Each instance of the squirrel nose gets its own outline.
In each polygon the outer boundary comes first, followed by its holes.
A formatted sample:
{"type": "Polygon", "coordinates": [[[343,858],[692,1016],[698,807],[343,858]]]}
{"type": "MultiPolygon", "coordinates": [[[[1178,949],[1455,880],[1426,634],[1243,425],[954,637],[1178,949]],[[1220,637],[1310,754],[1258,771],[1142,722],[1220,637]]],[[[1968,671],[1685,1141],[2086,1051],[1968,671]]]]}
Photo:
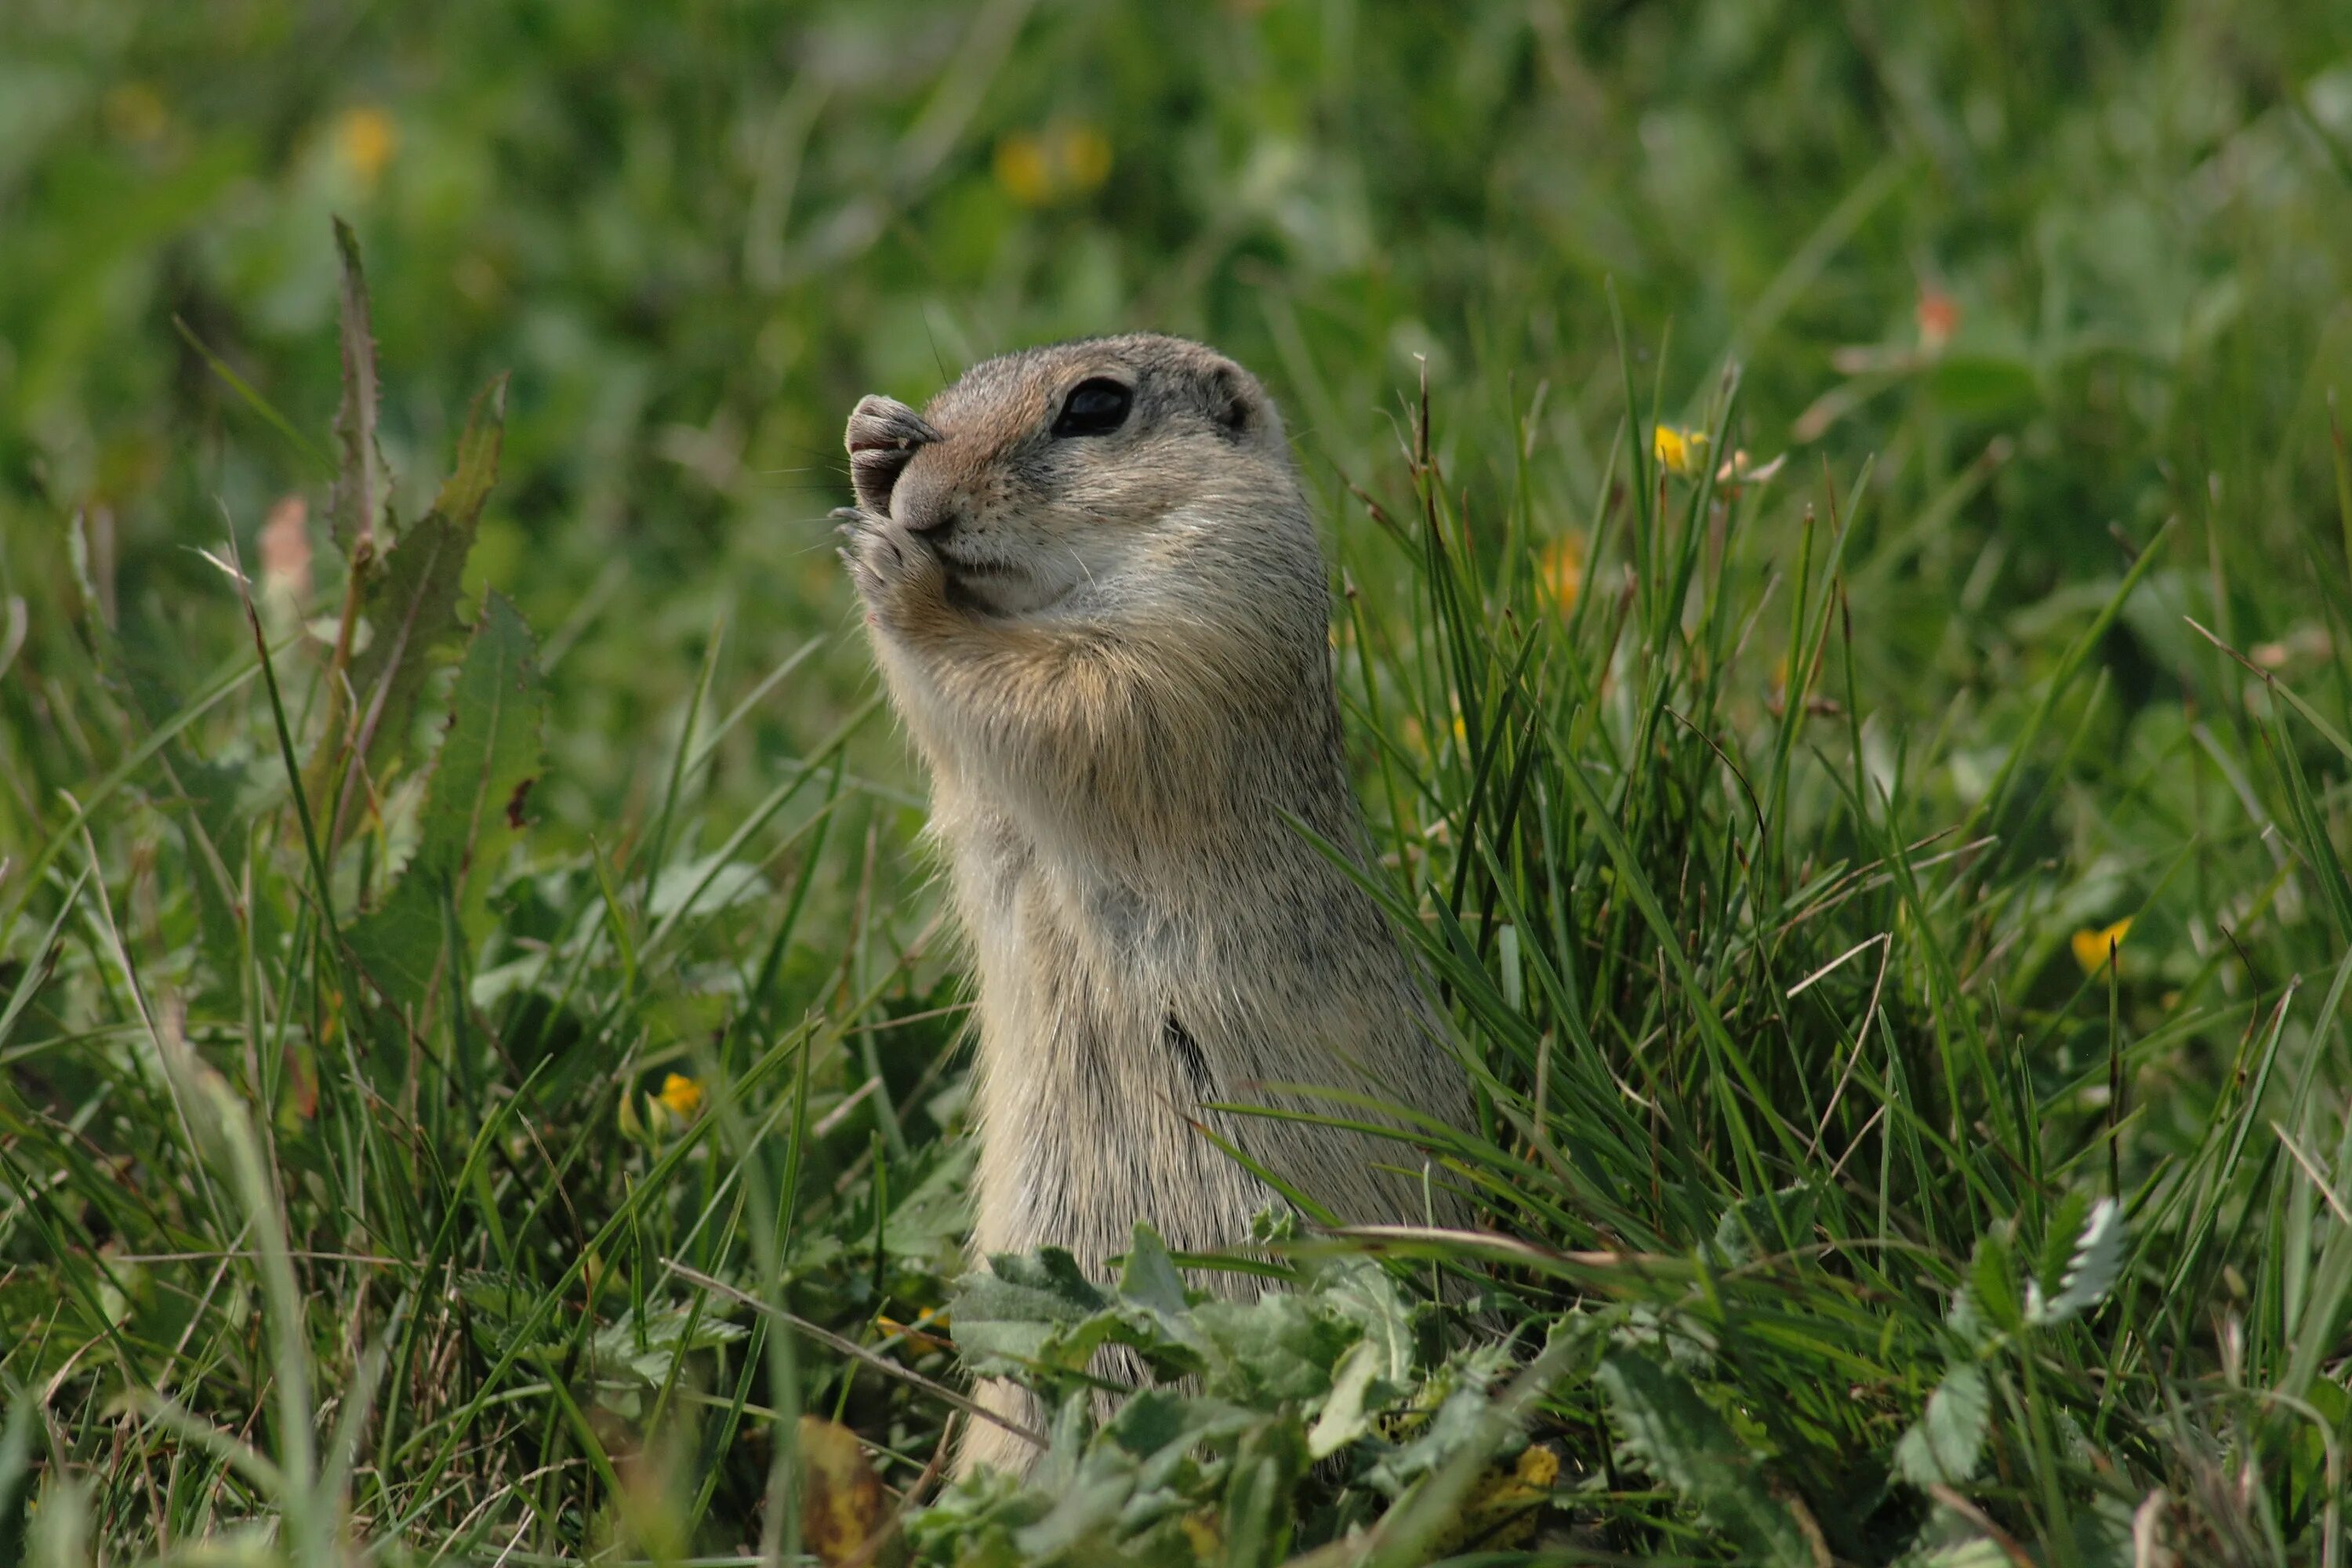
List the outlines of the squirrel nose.
{"type": "Polygon", "coordinates": [[[890,515],[899,525],[919,535],[942,538],[953,531],[961,520],[962,500],[952,482],[941,482],[943,476],[918,471],[896,487],[891,498],[890,515]]]}
{"type": "Polygon", "coordinates": [[[911,531],[919,535],[942,537],[953,531],[960,522],[960,509],[951,498],[923,497],[917,504],[899,507],[894,514],[896,520],[911,531]]]}

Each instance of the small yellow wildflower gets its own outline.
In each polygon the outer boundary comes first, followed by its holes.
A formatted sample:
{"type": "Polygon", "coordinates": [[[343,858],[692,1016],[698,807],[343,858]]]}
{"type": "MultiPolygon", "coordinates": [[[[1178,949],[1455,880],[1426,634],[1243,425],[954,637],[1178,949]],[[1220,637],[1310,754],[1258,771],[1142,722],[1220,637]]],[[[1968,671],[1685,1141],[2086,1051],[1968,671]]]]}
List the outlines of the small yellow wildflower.
{"type": "Polygon", "coordinates": [[[1061,137],[1062,163],[1072,191],[1084,194],[1100,187],[1108,178],[1111,165],[1111,149],[1108,138],[1097,129],[1087,124],[1067,127],[1061,137]]]}
{"type": "Polygon", "coordinates": [[[1549,594],[1559,611],[1564,615],[1574,607],[1580,595],[1583,578],[1583,545],[1580,536],[1567,533],[1546,546],[1538,558],[1538,584],[1549,594]]]}
{"type": "Polygon", "coordinates": [[[1439,1546],[1451,1553],[1474,1545],[1493,1551],[1525,1547],[1534,1536],[1542,1507],[1561,1469],[1558,1456],[1548,1449],[1533,1446],[1523,1452],[1512,1467],[1492,1466],[1475,1486],[1463,1505],[1454,1526],[1440,1538],[1439,1546]]]}
{"type": "Polygon", "coordinates": [[[1034,135],[1017,133],[1000,140],[993,154],[993,172],[999,185],[1020,205],[1033,207],[1045,205],[1053,195],[1053,176],[1042,142],[1034,135]]]}
{"type": "Polygon", "coordinates": [[[132,81],[116,85],[105,93],[100,103],[101,114],[110,132],[121,141],[136,144],[151,143],[162,137],[169,126],[169,111],[155,89],[142,82],[132,81]]]}
{"type": "Polygon", "coordinates": [[[1011,132],[997,143],[992,166],[998,184],[1020,205],[1040,207],[1093,192],[1108,179],[1113,157],[1108,139],[1098,128],[1085,124],[1056,124],[1036,132],[1011,132]]]}
{"type": "Polygon", "coordinates": [[[1709,438],[1705,432],[1682,430],[1661,425],[1654,431],[1654,450],[1657,461],[1663,468],[1686,478],[1701,474],[1706,466],[1709,438]]]}
{"type": "Polygon", "coordinates": [[[677,1073],[671,1073],[667,1076],[656,1098],[661,1104],[682,1122],[692,1120],[701,1107],[705,1097],[704,1089],[695,1079],[677,1073]]]}
{"type": "Polygon", "coordinates": [[[398,137],[394,122],[383,110],[372,106],[356,106],[343,111],[335,123],[333,138],[337,153],[356,172],[364,184],[373,185],[396,150],[398,137]]]}
{"type": "Polygon", "coordinates": [[[2071,939],[2072,949],[2079,965],[2087,976],[2095,976],[2108,964],[2111,953],[2118,953],[2116,961],[2119,967],[2119,951],[2133,922],[2129,916],[2102,930],[2083,929],[2074,932],[2071,939]]]}

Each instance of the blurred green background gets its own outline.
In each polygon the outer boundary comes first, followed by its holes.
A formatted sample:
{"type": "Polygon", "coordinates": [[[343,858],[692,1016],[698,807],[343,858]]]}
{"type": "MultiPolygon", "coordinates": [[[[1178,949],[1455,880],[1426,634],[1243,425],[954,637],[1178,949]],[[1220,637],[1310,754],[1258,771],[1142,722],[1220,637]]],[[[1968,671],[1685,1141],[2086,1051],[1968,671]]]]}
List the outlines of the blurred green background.
{"type": "MultiPolygon", "coordinates": [[[[551,809],[576,826],[643,801],[714,625],[729,625],[719,689],[739,692],[808,636],[851,626],[824,513],[846,496],[837,439],[846,406],[867,389],[920,400],[978,356],[1055,337],[1150,326],[1214,340],[1268,378],[1334,529],[1364,527],[1340,484],[1394,468],[1400,401],[1426,361],[1459,475],[1507,468],[1517,419],[1542,392],[1530,436],[1554,515],[1585,515],[1622,408],[1608,287],[1669,416],[1698,405],[1727,353],[1750,365],[1741,444],[1808,465],[1877,454],[1875,539],[1888,543],[1981,460],[1999,465],[1957,521],[1886,556],[1858,607],[1888,643],[1886,701],[2001,672],[1946,636],[1906,644],[1915,605],[2014,606],[2118,567],[2111,523],[2140,535],[2170,512],[2210,521],[2231,583],[2305,577],[2302,522],[2327,500],[2325,389],[2352,376],[2352,8],[2326,0],[2195,0],[2182,4],[1367,4],[636,5],[613,0],[437,4],[16,0],[0,14],[0,588],[25,605],[0,706],[0,843],[23,845],[53,795],[114,757],[123,738],[79,728],[50,639],[70,636],[79,549],[98,613],[185,669],[227,656],[236,633],[221,577],[194,553],[234,528],[248,558],[273,502],[306,494],[325,585],[324,475],[206,368],[179,322],[320,447],[337,393],[331,214],[354,223],[368,263],[386,384],[385,441],[413,517],[445,468],[466,400],[497,372],[513,371],[507,464],[471,574],[515,596],[556,663],[551,809]]],[[[758,755],[810,742],[867,678],[855,637],[840,639],[730,745],[719,789],[751,788],[758,755]]],[[[2132,683],[2162,680],[2173,631],[2118,656],[2132,683]]]]}

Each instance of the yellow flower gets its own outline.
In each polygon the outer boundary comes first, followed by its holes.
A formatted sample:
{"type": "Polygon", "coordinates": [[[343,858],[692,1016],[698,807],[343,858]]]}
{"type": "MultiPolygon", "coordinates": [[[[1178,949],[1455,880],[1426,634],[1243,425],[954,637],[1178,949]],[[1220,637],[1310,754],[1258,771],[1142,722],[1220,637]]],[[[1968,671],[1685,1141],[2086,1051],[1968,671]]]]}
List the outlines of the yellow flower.
{"type": "Polygon", "coordinates": [[[1053,195],[1053,177],[1043,144],[1034,135],[1017,133],[1000,140],[993,157],[993,172],[998,184],[1021,205],[1034,207],[1044,205],[1053,195]]]}
{"type": "Polygon", "coordinates": [[[1663,425],[1654,428],[1654,449],[1656,459],[1662,468],[1683,477],[1694,477],[1705,470],[1709,438],[1705,432],[1680,430],[1663,425]]]}
{"type": "Polygon", "coordinates": [[[1463,1503],[1455,1522],[1437,1542],[1448,1553],[1474,1545],[1490,1550],[1506,1550],[1526,1546],[1535,1534],[1544,1503],[1561,1469],[1557,1455],[1538,1446],[1524,1450],[1513,1467],[1491,1466],[1463,1503]]]}
{"type": "Polygon", "coordinates": [[[1097,127],[1086,124],[1057,124],[1035,132],[1024,132],[1008,134],[997,143],[992,166],[999,186],[1023,206],[1040,207],[1095,191],[1108,178],[1113,156],[1108,137],[1097,127]]]}
{"type": "Polygon", "coordinates": [[[1102,132],[1092,125],[1076,125],[1066,128],[1061,137],[1062,161],[1070,189],[1078,194],[1089,193],[1102,185],[1109,174],[1112,159],[1110,144],[1102,132]]]}
{"type": "Polygon", "coordinates": [[[362,183],[372,187],[394,153],[398,141],[395,124],[383,110],[372,106],[356,106],[343,111],[335,123],[332,140],[339,155],[358,174],[362,183]]]}
{"type": "Polygon", "coordinates": [[[2095,976],[2108,964],[2111,953],[2117,953],[2133,922],[2129,916],[2102,930],[2083,929],[2074,932],[2071,939],[2072,952],[2086,976],[2095,976]]]}
{"type": "Polygon", "coordinates": [[[1583,573],[1582,541],[1578,535],[1567,534],[1547,545],[1539,555],[1538,580],[1563,616],[1574,607],[1580,593],[1583,573]]]}
{"type": "Polygon", "coordinates": [[[151,143],[160,138],[169,127],[169,111],[158,93],[145,83],[133,81],[121,84],[107,90],[100,102],[101,114],[110,131],[121,141],[138,144],[151,143]]]}
{"type": "Polygon", "coordinates": [[[704,1090],[698,1082],[684,1075],[670,1072],[667,1077],[656,1098],[662,1105],[682,1121],[690,1121],[699,1110],[705,1098],[704,1090]]]}

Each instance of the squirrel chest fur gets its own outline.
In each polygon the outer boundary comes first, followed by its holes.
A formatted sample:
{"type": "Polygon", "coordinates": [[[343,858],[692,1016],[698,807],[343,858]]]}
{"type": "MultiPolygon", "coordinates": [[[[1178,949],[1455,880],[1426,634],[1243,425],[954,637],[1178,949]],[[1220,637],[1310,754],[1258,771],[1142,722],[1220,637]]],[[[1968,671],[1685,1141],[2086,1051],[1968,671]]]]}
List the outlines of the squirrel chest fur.
{"type": "MultiPolygon", "coordinates": [[[[982,363],[921,412],[877,396],[860,401],[846,432],[858,506],[844,514],[848,561],[887,688],[932,776],[932,834],[943,854],[978,975],[976,1254],[1065,1247],[1096,1272],[1145,1219],[1179,1251],[1233,1246],[1276,1195],[1218,1140],[1349,1223],[1448,1221],[1457,1211],[1409,1142],[1335,1126],[1206,1109],[1238,1104],[1394,1125],[1373,1102],[1460,1125],[1466,1114],[1465,1087],[1379,908],[1317,844],[1360,858],[1365,836],[1345,766],[1330,669],[1325,572],[1276,413],[1256,381],[1225,357],[1183,340],[1133,335],[1059,345],[982,363]]],[[[993,1426],[970,1427],[962,1464],[1024,1464],[1026,1446],[993,1426]]],[[[984,1405],[1034,1421],[1018,1389],[988,1385],[984,1405]]]]}

